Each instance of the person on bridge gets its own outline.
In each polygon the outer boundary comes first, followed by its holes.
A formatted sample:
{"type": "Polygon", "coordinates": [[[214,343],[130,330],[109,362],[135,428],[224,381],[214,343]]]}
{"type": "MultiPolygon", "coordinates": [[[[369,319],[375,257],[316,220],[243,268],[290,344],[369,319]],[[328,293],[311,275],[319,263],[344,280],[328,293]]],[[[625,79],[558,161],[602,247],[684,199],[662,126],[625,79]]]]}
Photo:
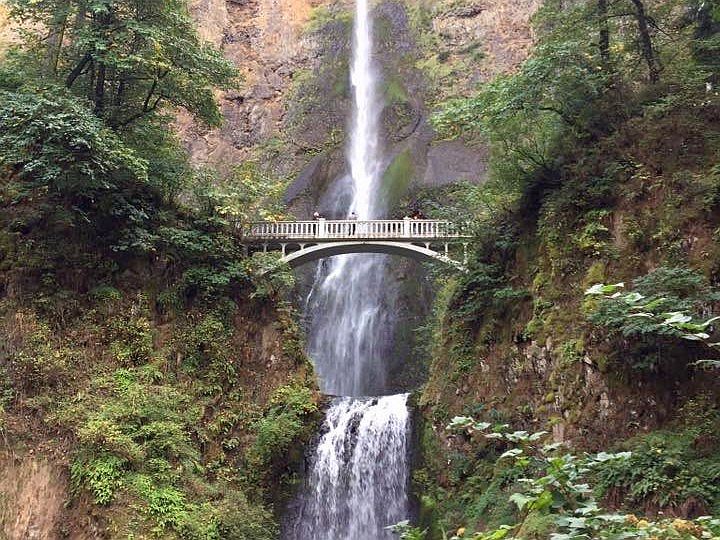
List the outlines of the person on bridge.
{"type": "MultiPolygon", "coordinates": [[[[356,229],[357,225],[353,222],[350,226],[350,235],[354,236],[356,233],[356,229]]],[[[357,221],[358,217],[354,210],[350,214],[348,219],[352,221],[357,221]]]]}

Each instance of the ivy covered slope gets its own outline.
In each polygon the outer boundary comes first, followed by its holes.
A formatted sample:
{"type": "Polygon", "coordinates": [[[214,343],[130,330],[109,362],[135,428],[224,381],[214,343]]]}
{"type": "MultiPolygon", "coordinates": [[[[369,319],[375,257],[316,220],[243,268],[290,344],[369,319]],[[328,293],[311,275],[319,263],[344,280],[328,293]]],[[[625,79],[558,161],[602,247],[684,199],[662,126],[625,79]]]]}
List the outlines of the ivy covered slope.
{"type": "Polygon", "coordinates": [[[15,24],[26,24],[26,39],[6,54],[0,66],[0,346],[2,455],[0,459],[0,536],[25,539],[34,530],[44,537],[111,538],[261,539],[277,537],[275,504],[282,501],[295,480],[293,468],[318,421],[318,399],[312,369],[304,355],[293,311],[279,299],[293,280],[288,272],[262,273],[269,261],[244,257],[233,233],[235,224],[274,211],[281,184],[251,163],[242,164],[227,177],[192,169],[167,127],[177,106],[212,124],[220,121],[213,93],[217,87],[236,85],[236,72],[215,50],[198,40],[183,1],[18,2],[11,5],[15,24]]]}
{"type": "Polygon", "coordinates": [[[487,140],[491,145],[491,179],[484,187],[453,188],[442,196],[446,207],[432,210],[437,193],[427,193],[426,203],[432,212],[466,216],[477,224],[470,271],[445,283],[425,334],[431,359],[430,378],[418,400],[423,413],[422,462],[414,477],[422,505],[422,528],[405,532],[406,538],[453,536],[485,538],[716,538],[718,525],[684,519],[720,513],[720,424],[717,332],[713,315],[719,313],[720,239],[720,5],[717,1],[585,1],[570,3],[547,0],[535,19],[537,46],[516,74],[495,79],[472,96],[447,100],[439,105],[434,124],[445,136],[487,140]],[[617,459],[582,458],[584,452],[632,452],[617,459]],[[610,514],[614,523],[595,519],[610,514]],[[455,430],[445,429],[456,416],[455,430]]]}

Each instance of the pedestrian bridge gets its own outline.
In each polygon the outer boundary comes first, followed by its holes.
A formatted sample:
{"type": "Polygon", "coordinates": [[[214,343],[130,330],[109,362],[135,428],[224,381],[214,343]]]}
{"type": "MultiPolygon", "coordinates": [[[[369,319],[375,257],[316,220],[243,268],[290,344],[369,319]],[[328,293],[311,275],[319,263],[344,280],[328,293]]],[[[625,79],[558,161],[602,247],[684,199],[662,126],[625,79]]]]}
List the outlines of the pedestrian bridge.
{"type": "Polygon", "coordinates": [[[240,226],[242,241],[248,251],[266,251],[279,250],[282,254],[282,261],[294,268],[316,260],[337,255],[356,253],[378,253],[404,256],[422,261],[439,261],[463,270],[467,262],[467,246],[471,237],[461,232],[460,227],[448,221],[411,219],[393,220],[326,220],[322,218],[314,221],[294,221],[254,223],[247,226],[240,226]]]}

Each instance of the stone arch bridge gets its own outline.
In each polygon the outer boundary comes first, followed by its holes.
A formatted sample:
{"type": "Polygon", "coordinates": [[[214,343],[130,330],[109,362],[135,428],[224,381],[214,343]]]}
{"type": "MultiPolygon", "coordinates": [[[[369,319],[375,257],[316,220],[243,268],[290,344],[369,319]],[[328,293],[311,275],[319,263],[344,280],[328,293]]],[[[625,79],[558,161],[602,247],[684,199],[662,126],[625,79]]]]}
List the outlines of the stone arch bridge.
{"type": "Polygon", "coordinates": [[[467,260],[467,247],[471,237],[461,232],[458,226],[448,221],[436,220],[422,220],[406,218],[401,220],[326,220],[322,218],[314,221],[292,221],[255,223],[245,226],[240,226],[242,242],[248,251],[267,251],[279,250],[282,254],[281,260],[293,268],[330,256],[354,253],[378,253],[398,255],[422,261],[439,261],[464,271],[467,260]]]}

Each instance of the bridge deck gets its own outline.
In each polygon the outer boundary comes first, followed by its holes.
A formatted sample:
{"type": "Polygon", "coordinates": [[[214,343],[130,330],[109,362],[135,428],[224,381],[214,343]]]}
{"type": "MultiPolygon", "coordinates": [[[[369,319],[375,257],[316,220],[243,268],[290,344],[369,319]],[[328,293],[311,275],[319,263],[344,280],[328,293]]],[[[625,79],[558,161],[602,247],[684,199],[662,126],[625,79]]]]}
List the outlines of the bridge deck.
{"type": "Polygon", "coordinates": [[[461,233],[458,226],[448,221],[436,220],[418,220],[409,218],[401,220],[331,220],[319,219],[314,221],[272,222],[254,223],[242,229],[243,240],[254,243],[290,241],[295,242],[329,242],[375,240],[406,242],[448,241],[467,239],[468,235],[461,233]]]}

